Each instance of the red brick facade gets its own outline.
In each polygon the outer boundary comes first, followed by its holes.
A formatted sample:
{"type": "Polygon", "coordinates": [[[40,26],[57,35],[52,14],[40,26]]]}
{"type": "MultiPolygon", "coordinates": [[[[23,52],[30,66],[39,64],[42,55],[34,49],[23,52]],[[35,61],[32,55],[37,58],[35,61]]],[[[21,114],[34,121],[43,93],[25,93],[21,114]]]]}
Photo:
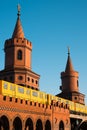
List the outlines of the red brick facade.
{"type": "MultiPolygon", "coordinates": [[[[69,110],[67,105],[62,103],[60,105],[59,102],[52,101],[52,102],[50,105],[38,103],[39,102],[34,102],[16,98],[14,97],[0,95],[0,130],[70,130],[70,125],[69,110]]],[[[18,84],[22,85],[22,86],[34,89],[39,90],[39,80],[40,76],[32,71],[31,62],[32,43],[25,38],[24,35],[21,24],[19,16],[20,16],[20,12],[18,9],[18,16],[15,28],[11,39],[6,40],[5,43],[4,49],[5,51],[5,66],[4,70],[0,71],[0,79],[1,79],[18,84]]]]}
{"type": "Polygon", "coordinates": [[[64,105],[64,107],[62,104],[54,103],[51,105],[40,104],[38,103],[22,100],[14,98],[6,97],[0,95],[0,125],[2,125],[3,130],[30,130],[60,130],[62,129],[59,129],[60,123],[62,122],[64,126],[64,128],[63,130],[69,130],[70,126],[69,112],[68,107],[64,105]],[[27,122],[28,120],[28,124],[27,122]],[[38,123],[38,127],[37,125],[38,123]],[[16,127],[17,125],[17,129],[16,127]],[[32,129],[31,127],[32,125],[32,129]]]}

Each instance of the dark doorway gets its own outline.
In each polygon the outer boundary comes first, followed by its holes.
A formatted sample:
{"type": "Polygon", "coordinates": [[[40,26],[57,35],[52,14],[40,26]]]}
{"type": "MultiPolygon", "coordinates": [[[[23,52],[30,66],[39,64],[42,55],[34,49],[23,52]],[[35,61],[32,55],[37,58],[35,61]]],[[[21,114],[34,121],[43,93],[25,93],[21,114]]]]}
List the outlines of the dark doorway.
{"type": "Polygon", "coordinates": [[[29,117],[26,121],[26,122],[25,126],[26,130],[33,130],[33,122],[29,117]]]}
{"type": "Polygon", "coordinates": [[[47,120],[45,126],[45,130],[51,130],[51,124],[49,120],[47,120]]]}
{"type": "Polygon", "coordinates": [[[20,118],[18,117],[17,116],[14,120],[13,125],[14,129],[17,130],[22,130],[22,123],[20,118]]]}
{"type": "Polygon", "coordinates": [[[5,130],[9,130],[9,122],[7,117],[6,116],[2,116],[0,119],[0,130],[3,130],[1,129],[5,130]]]}
{"type": "Polygon", "coordinates": [[[60,121],[59,126],[59,130],[64,130],[64,125],[63,121],[60,121]]]}
{"type": "Polygon", "coordinates": [[[39,119],[38,118],[36,125],[36,130],[43,130],[43,128],[42,121],[39,119]]]}

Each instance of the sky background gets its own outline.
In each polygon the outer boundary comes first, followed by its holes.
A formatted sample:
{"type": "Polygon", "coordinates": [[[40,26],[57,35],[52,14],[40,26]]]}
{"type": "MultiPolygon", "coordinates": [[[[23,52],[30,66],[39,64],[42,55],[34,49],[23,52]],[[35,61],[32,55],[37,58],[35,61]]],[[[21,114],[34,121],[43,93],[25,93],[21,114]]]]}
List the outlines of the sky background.
{"type": "Polygon", "coordinates": [[[17,4],[19,3],[21,6],[21,21],[23,28],[24,33],[26,38],[31,41],[33,46],[32,55],[32,70],[41,76],[40,79],[39,86],[40,84],[40,90],[48,93],[55,94],[60,93],[59,87],[61,84],[60,73],[65,70],[66,63],[67,59],[67,46],[71,47],[70,48],[70,52],[73,65],[75,70],[79,72],[79,88],[80,92],[85,94],[86,96],[86,105],[87,103],[87,0],[0,0],[0,69],[1,71],[4,67],[4,50],[3,52],[4,44],[5,40],[11,38],[16,23],[17,17],[17,4]]]}

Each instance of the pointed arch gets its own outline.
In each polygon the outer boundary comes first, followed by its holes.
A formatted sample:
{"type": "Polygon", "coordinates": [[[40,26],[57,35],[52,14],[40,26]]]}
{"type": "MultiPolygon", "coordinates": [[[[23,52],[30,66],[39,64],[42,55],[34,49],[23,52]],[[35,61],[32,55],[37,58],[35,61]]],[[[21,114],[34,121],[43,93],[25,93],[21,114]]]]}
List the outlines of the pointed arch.
{"type": "Polygon", "coordinates": [[[26,129],[30,130],[33,130],[34,129],[33,126],[33,122],[31,118],[28,118],[26,121],[25,125],[25,129],[28,130],[26,129]]]}
{"type": "Polygon", "coordinates": [[[43,125],[41,119],[38,119],[36,123],[36,130],[43,130],[43,125]]]}
{"type": "Polygon", "coordinates": [[[62,120],[61,120],[59,124],[59,130],[64,130],[64,124],[62,120]]]}
{"type": "Polygon", "coordinates": [[[45,130],[51,130],[51,124],[49,120],[47,120],[45,124],[45,130]]]}
{"type": "Polygon", "coordinates": [[[18,117],[16,117],[13,122],[13,128],[16,130],[22,130],[22,122],[20,118],[18,117]]]}
{"type": "Polygon", "coordinates": [[[2,129],[7,130],[9,130],[9,121],[7,117],[3,115],[2,117],[1,115],[0,122],[0,130],[2,129]]]}

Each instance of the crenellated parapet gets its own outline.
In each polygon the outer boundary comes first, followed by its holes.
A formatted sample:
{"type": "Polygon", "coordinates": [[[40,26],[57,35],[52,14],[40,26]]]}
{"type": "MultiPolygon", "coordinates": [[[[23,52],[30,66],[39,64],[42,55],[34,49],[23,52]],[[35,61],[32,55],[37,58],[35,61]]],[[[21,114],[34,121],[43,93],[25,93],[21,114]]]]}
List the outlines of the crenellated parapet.
{"type": "Polygon", "coordinates": [[[28,40],[25,38],[11,38],[13,39],[9,39],[5,41],[5,43],[4,50],[8,49],[7,48],[16,46],[21,47],[26,47],[31,50],[32,50],[32,43],[28,40]]]}

